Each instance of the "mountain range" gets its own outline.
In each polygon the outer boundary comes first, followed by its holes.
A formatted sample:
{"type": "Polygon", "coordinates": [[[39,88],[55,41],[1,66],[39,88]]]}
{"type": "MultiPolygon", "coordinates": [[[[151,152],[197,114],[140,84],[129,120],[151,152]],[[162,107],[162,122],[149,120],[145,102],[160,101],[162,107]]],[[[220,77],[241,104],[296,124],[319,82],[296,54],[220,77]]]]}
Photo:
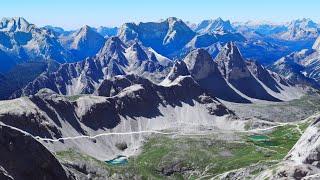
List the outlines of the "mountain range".
{"type": "Polygon", "coordinates": [[[225,21],[220,18],[213,20],[205,20],[194,26],[190,27],[180,19],[172,17],[160,22],[136,23],[126,23],[118,28],[114,28],[100,27],[96,28],[85,26],[77,30],[66,31],[61,28],[52,26],[38,27],[28,22],[24,18],[18,17],[16,18],[2,18],[0,25],[0,55],[7,66],[2,66],[1,72],[6,72],[16,64],[29,61],[42,61],[50,59],[60,63],[71,62],[82,60],[87,57],[92,57],[99,51],[108,37],[118,35],[121,40],[125,43],[131,43],[128,41],[140,41],[143,46],[151,48],[160,54],[171,59],[182,58],[186,55],[189,50],[196,48],[203,48],[208,50],[214,57],[222,46],[229,41],[234,41],[238,43],[240,49],[245,57],[259,61],[263,64],[272,62],[293,51],[311,47],[313,42],[318,36],[319,25],[308,19],[295,20],[290,23],[278,25],[263,25],[265,24],[252,25],[249,23],[232,23],[229,21],[225,21]],[[262,52],[257,56],[257,50],[262,52]],[[269,33],[263,34],[261,31],[269,33]],[[98,43],[91,43],[94,41],[98,43]]]}
{"type": "Polygon", "coordinates": [[[276,72],[282,75],[293,82],[298,83],[296,82],[308,84],[312,86],[317,88],[319,83],[319,69],[318,71],[320,55],[319,52],[320,52],[319,45],[319,37],[315,42],[312,48],[306,49],[304,49],[300,51],[294,52],[278,60],[271,65],[271,69],[276,72]]]}
{"type": "Polygon", "coordinates": [[[17,18],[2,18],[0,25],[0,179],[130,179],[176,178],[191,179],[199,178],[228,179],[266,179],[316,177],[320,174],[318,146],[319,126],[318,104],[320,85],[320,25],[309,19],[301,19],[281,24],[247,22],[241,23],[220,19],[204,20],[197,24],[187,23],[180,19],[172,17],[156,22],[126,23],[119,27],[91,27],[86,25],[76,30],[66,31],[60,27],[49,26],[39,27],[18,16],[17,18]],[[113,162],[121,162],[123,166],[116,166],[113,162]]]}
{"type": "MultiPolygon", "coordinates": [[[[42,87],[49,87],[60,93],[69,95],[92,92],[102,79],[116,75],[132,73],[145,76],[156,82],[160,82],[167,74],[174,61],[185,58],[189,52],[199,48],[206,50],[214,59],[224,48],[226,43],[232,41],[242,53],[243,57],[261,64],[266,64],[266,58],[260,55],[273,56],[273,63],[279,58],[297,49],[290,46],[301,39],[297,38],[278,38],[280,33],[288,32],[288,29],[296,28],[302,31],[313,31],[319,26],[309,19],[302,19],[283,25],[252,25],[248,23],[231,23],[220,18],[213,20],[205,20],[191,27],[178,18],[169,18],[160,22],[140,23],[127,23],[118,28],[94,28],[86,26],[74,31],[65,31],[61,28],[49,26],[39,28],[22,18],[4,18],[1,22],[1,31],[0,54],[4,63],[2,74],[4,83],[10,85],[4,87],[0,95],[2,99],[30,94],[26,91],[35,93],[42,87]],[[40,62],[46,64],[62,64],[53,66],[49,65],[49,71],[44,67],[33,75],[20,81],[18,85],[12,86],[9,80],[11,72],[20,73],[16,65],[30,62],[40,62]],[[84,78],[85,69],[88,64],[94,64],[95,68],[99,69],[100,73],[95,72],[84,78]],[[110,41],[114,44],[116,50],[110,55],[110,41]],[[106,56],[115,56],[116,61],[106,60],[106,56]],[[253,32],[259,35],[259,31],[270,32],[256,37],[253,32]],[[116,37],[110,37],[116,35],[116,30],[119,38],[115,44],[116,37]],[[65,75],[52,75],[59,73],[54,71],[59,71],[65,75]],[[69,76],[68,80],[64,80],[65,76],[69,76]],[[72,93],[68,88],[74,89],[72,93]],[[272,30],[274,28],[284,30],[272,30]]],[[[316,34],[308,33],[301,38],[315,41],[316,34]]],[[[271,69],[286,77],[286,74],[279,71],[275,66],[271,69]]],[[[316,78],[316,72],[312,72],[312,78],[316,78]]],[[[304,75],[300,75],[299,79],[305,79],[304,75]]],[[[310,63],[308,70],[315,63],[310,63]]],[[[316,87],[316,83],[309,81],[316,87]]],[[[90,66],[88,71],[92,71],[90,66]]]]}

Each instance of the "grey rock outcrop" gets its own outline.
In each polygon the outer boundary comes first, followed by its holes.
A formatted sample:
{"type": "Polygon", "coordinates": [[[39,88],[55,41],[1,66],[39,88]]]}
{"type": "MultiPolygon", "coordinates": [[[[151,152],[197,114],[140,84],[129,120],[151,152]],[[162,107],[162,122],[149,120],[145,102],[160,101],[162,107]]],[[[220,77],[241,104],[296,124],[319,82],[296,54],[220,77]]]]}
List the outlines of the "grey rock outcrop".
{"type": "Polygon", "coordinates": [[[320,120],[318,115],[313,123],[309,126],[298,141],[285,157],[283,161],[278,164],[274,166],[272,170],[269,169],[265,171],[258,175],[256,179],[266,178],[271,179],[318,179],[320,172],[320,165],[319,160],[320,154],[319,149],[320,145],[319,138],[320,137],[319,132],[319,124],[320,120]]]}
{"type": "Polygon", "coordinates": [[[229,20],[225,21],[223,19],[219,18],[212,20],[206,20],[202,21],[196,26],[194,30],[197,32],[202,33],[212,32],[219,31],[230,32],[234,32],[235,30],[232,26],[229,20]]]}
{"type": "Polygon", "coordinates": [[[229,86],[224,78],[220,72],[216,63],[211,57],[209,53],[202,49],[196,49],[191,52],[184,58],[184,62],[185,62],[191,75],[199,84],[203,88],[207,90],[215,96],[224,100],[238,102],[244,102],[248,103],[250,101],[242,97],[238,94],[229,86]]]}
{"type": "Polygon", "coordinates": [[[217,56],[215,60],[221,73],[226,80],[238,90],[242,93],[249,97],[259,99],[274,101],[279,101],[278,99],[269,94],[250,72],[246,64],[246,63],[235,44],[231,42],[226,44],[217,56]]]}
{"type": "Polygon", "coordinates": [[[106,39],[98,33],[92,28],[88,26],[83,26],[80,30],[76,32],[71,35],[71,40],[70,44],[68,48],[73,53],[77,60],[82,60],[88,57],[92,57],[97,54],[100,49],[104,46],[106,39]]]}

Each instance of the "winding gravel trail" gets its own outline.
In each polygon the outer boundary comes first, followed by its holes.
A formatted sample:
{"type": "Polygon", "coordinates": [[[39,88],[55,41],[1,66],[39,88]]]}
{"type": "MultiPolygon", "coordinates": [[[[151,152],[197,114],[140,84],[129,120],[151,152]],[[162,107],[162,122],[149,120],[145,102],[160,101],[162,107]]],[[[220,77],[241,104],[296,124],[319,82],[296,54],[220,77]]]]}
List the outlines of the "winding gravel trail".
{"type": "MultiPolygon", "coordinates": [[[[49,138],[45,138],[31,135],[30,133],[9,125],[3,124],[5,123],[0,122],[0,125],[9,127],[10,128],[14,129],[23,133],[27,135],[29,135],[33,137],[39,141],[55,142],[67,140],[85,139],[85,138],[89,139],[93,139],[104,136],[119,135],[123,135],[144,134],[155,134],[170,135],[191,136],[201,136],[218,133],[227,132],[231,132],[252,133],[258,133],[258,132],[271,130],[275,128],[287,125],[293,125],[297,126],[297,130],[302,134],[303,133],[295,122],[282,123],[278,123],[277,125],[265,128],[253,129],[252,130],[234,131],[219,130],[211,131],[204,131],[201,133],[186,133],[178,131],[174,132],[165,132],[158,130],[147,130],[143,131],[123,132],[111,132],[103,133],[92,136],[87,135],[83,135],[71,137],[64,137],[55,139],[49,138]]],[[[317,114],[312,116],[311,116],[305,120],[303,121],[305,121],[310,118],[319,115],[317,114]]]]}

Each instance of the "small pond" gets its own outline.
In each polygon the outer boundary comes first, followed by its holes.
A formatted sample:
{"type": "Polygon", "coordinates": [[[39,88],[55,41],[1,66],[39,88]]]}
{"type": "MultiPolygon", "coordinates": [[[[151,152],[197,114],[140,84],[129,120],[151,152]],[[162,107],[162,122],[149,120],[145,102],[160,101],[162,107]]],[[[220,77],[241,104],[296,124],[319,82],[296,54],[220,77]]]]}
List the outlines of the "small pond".
{"type": "Polygon", "coordinates": [[[111,160],[105,161],[107,164],[114,165],[124,165],[128,163],[128,161],[127,157],[122,155],[118,155],[117,157],[111,160]]]}
{"type": "Polygon", "coordinates": [[[280,144],[277,141],[273,140],[269,137],[265,135],[252,135],[248,137],[249,139],[250,140],[261,145],[268,146],[276,146],[280,144]]]}
{"type": "Polygon", "coordinates": [[[253,141],[268,141],[269,139],[269,137],[265,135],[253,135],[249,136],[249,139],[253,141]]]}

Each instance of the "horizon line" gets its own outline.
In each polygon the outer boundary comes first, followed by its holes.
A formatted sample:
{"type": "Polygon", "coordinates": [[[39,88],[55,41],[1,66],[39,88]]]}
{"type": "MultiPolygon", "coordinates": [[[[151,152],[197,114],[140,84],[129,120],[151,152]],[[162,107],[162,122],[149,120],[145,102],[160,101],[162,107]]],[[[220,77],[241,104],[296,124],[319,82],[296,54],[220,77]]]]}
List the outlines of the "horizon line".
{"type": "Polygon", "coordinates": [[[170,18],[176,18],[183,21],[185,24],[196,25],[200,24],[202,21],[209,20],[216,20],[220,18],[224,21],[230,21],[231,26],[235,23],[248,23],[250,22],[260,24],[261,24],[284,25],[297,20],[302,20],[307,19],[305,20],[310,20],[320,25],[320,20],[315,20],[309,17],[305,17],[293,18],[291,20],[281,21],[275,21],[264,19],[256,20],[258,19],[237,20],[232,20],[228,18],[225,18],[218,16],[219,17],[205,18],[197,22],[193,22],[185,19],[173,16],[169,16],[165,18],[161,18],[156,20],[136,21],[130,21],[122,22],[117,25],[95,24],[96,25],[88,24],[78,25],[71,27],[66,27],[62,25],[53,24],[47,23],[33,23],[33,21],[28,18],[21,16],[11,16],[13,17],[7,16],[3,16],[2,18],[1,16],[1,21],[5,19],[22,18],[26,20],[27,22],[40,28],[47,27],[45,26],[50,26],[58,28],[61,28],[68,31],[76,30],[80,29],[85,26],[88,26],[92,28],[106,27],[109,28],[119,28],[123,25],[127,23],[133,23],[137,24],[141,23],[160,22],[162,22],[170,18]]]}

